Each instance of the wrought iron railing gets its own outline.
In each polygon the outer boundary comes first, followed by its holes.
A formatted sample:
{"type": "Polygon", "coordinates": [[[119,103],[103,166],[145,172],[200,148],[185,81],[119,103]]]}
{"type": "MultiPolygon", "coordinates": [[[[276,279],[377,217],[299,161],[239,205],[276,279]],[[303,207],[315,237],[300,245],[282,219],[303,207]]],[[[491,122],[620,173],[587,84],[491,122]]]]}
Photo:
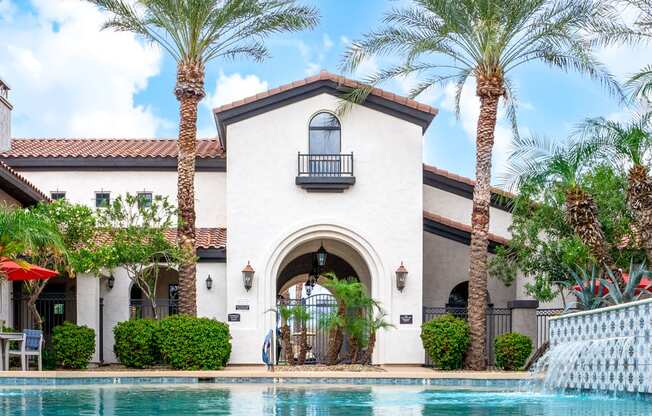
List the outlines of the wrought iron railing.
{"type": "Polygon", "coordinates": [[[178,314],[178,300],[163,298],[155,300],[156,306],[154,309],[152,306],[152,301],[145,299],[130,299],[129,315],[131,319],[141,319],[146,318],[153,319],[155,318],[162,319],[168,316],[178,314]],[[156,310],[156,315],[153,311],[156,310]]]}
{"type": "MultiPolygon", "coordinates": [[[[511,309],[507,308],[498,308],[488,307],[486,313],[486,343],[487,361],[490,366],[493,366],[495,362],[494,341],[497,336],[506,333],[511,332],[512,322],[512,316],[511,309]]],[[[468,313],[467,308],[453,307],[423,307],[423,321],[424,323],[443,315],[450,314],[468,321],[468,313]]],[[[430,366],[435,365],[426,354],[426,365],[430,366]]]]}
{"type": "Polygon", "coordinates": [[[538,309],[536,313],[537,317],[537,332],[536,349],[540,348],[549,338],[549,322],[550,318],[562,314],[565,310],[561,308],[550,308],[548,309],[538,309]]]}
{"type": "MultiPolygon", "coordinates": [[[[42,294],[37,300],[35,304],[37,310],[42,320],[42,328],[46,340],[48,340],[53,328],[61,324],[66,321],[76,323],[77,314],[76,311],[76,299],[73,297],[68,297],[63,294],[42,294]]],[[[36,325],[35,317],[32,309],[28,307],[28,302],[29,298],[25,296],[13,298],[13,328],[20,331],[24,329],[34,329],[36,325]]]]}
{"type": "Polygon", "coordinates": [[[353,177],[353,153],[347,154],[304,154],[298,153],[298,177],[353,177]]]}

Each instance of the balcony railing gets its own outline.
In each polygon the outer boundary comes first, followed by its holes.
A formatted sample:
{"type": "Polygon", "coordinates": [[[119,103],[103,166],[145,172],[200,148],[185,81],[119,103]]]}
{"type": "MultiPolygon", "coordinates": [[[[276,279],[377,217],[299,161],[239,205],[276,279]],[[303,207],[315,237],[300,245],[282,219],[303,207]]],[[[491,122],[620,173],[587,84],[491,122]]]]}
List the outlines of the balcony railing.
{"type": "MultiPolygon", "coordinates": [[[[146,299],[130,299],[129,314],[131,319],[142,319],[146,318],[153,319],[155,316],[151,301],[146,299]]],[[[161,299],[156,299],[156,314],[160,320],[161,319],[171,315],[178,314],[178,300],[163,298],[161,299]]]]}
{"type": "Polygon", "coordinates": [[[353,157],[353,153],[345,154],[304,154],[298,153],[298,159],[296,184],[309,191],[330,192],[341,192],[355,183],[353,157]]]}

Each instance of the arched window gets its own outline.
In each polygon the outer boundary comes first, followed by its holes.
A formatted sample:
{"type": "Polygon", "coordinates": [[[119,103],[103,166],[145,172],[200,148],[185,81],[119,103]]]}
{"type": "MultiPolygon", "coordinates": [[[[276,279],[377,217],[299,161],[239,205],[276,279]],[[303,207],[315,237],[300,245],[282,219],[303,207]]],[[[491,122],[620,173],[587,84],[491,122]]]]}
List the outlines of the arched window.
{"type": "Polygon", "coordinates": [[[313,117],[309,124],[309,153],[313,155],[326,155],[339,154],[341,149],[341,128],[340,123],[336,116],[327,112],[320,112],[313,117]]]}
{"type": "MultiPolygon", "coordinates": [[[[447,308],[468,308],[469,288],[469,281],[465,281],[455,286],[449,295],[448,303],[446,304],[447,308]]],[[[488,290],[486,296],[487,306],[491,307],[492,306],[488,290]]]]}

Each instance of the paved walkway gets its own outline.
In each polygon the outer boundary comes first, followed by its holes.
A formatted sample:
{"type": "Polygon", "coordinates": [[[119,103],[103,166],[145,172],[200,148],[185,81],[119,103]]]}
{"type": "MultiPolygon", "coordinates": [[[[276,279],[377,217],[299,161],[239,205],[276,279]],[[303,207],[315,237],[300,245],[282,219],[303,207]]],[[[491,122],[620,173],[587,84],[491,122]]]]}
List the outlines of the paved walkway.
{"type": "Polygon", "coordinates": [[[279,369],[273,372],[269,371],[263,366],[229,366],[219,371],[182,371],[149,369],[145,370],[122,369],[118,370],[87,370],[27,371],[0,371],[0,377],[8,378],[25,377],[52,378],[96,378],[119,377],[165,377],[234,378],[334,378],[369,378],[382,379],[389,378],[412,379],[458,379],[481,380],[523,380],[537,377],[528,372],[514,372],[492,371],[479,372],[467,371],[440,371],[418,366],[393,366],[381,367],[386,371],[363,371],[359,372],[345,371],[283,371],[279,369]]]}

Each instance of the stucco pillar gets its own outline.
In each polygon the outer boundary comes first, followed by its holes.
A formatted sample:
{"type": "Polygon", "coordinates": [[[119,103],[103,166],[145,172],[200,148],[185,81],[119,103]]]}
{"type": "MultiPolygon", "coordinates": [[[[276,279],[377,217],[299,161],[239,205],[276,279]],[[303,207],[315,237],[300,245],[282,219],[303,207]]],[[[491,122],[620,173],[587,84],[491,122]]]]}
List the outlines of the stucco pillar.
{"type": "Polygon", "coordinates": [[[77,293],[76,298],[77,320],[77,325],[85,325],[95,331],[95,351],[90,362],[99,363],[99,345],[100,323],[99,309],[100,287],[100,279],[96,277],[88,275],[80,275],[77,279],[77,293]]]}
{"type": "Polygon", "coordinates": [[[512,320],[512,332],[517,332],[527,336],[532,340],[533,347],[536,347],[537,341],[537,309],[540,303],[536,300],[516,300],[508,302],[508,306],[511,310],[512,320]]]}
{"type": "Polygon", "coordinates": [[[5,326],[13,327],[13,322],[11,314],[12,308],[11,309],[12,297],[12,286],[10,282],[6,280],[0,280],[0,320],[4,321],[5,326]]]}

